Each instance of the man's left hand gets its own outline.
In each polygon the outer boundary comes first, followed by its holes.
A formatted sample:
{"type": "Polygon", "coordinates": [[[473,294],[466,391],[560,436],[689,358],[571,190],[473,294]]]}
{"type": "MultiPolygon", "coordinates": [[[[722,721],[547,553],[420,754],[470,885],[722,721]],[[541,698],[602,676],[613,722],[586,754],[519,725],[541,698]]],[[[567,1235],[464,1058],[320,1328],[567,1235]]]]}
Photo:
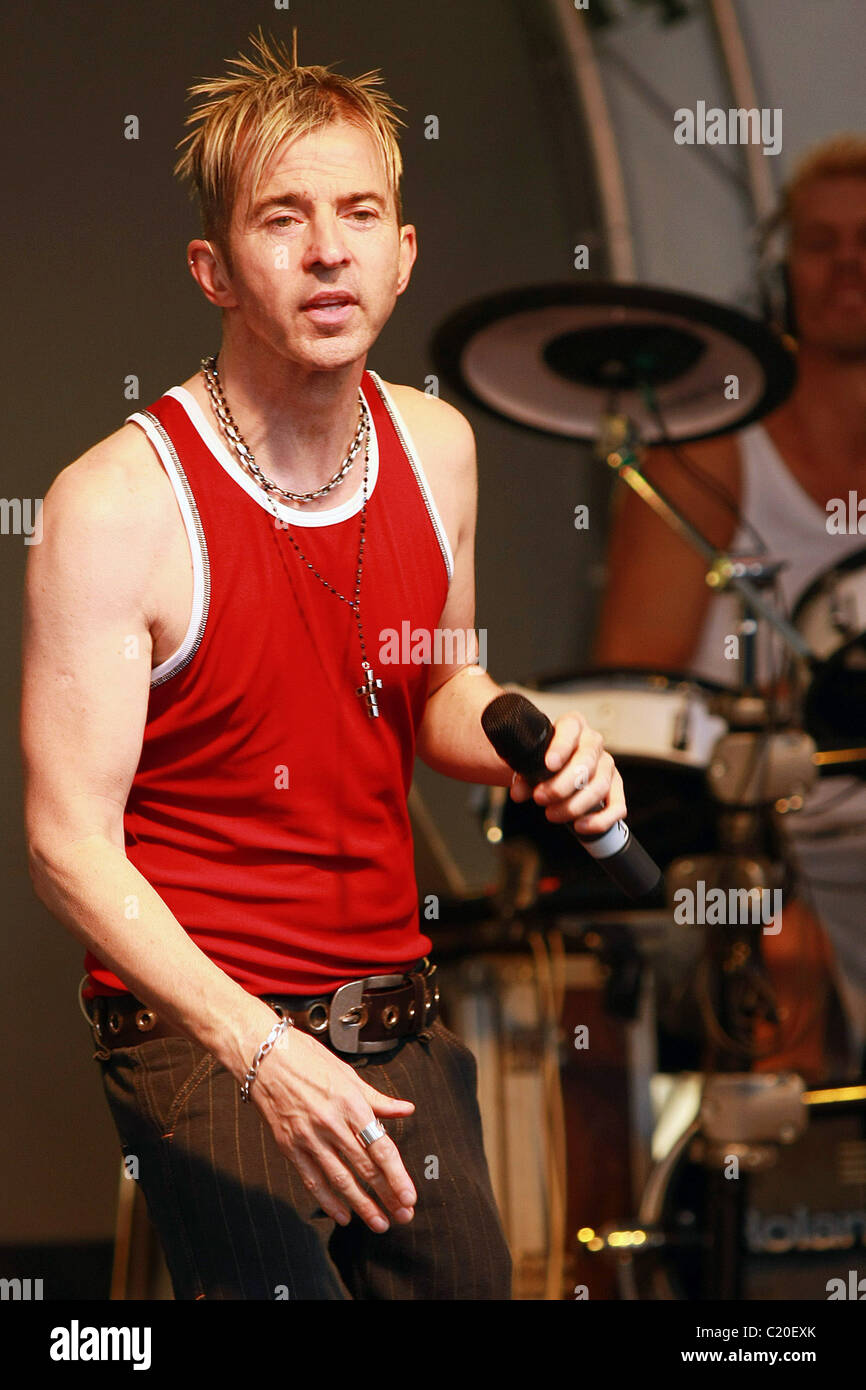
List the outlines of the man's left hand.
{"type": "Polygon", "coordinates": [[[572,824],[576,833],[588,835],[604,832],[627,815],[622,779],[610,754],[605,750],[602,735],[589,727],[580,712],[570,712],[555,722],[553,735],[545,756],[545,763],[551,772],[551,777],[533,788],[521,775],[515,774],[511,789],[512,800],[519,802],[532,798],[545,808],[546,818],[553,823],[572,824]]]}

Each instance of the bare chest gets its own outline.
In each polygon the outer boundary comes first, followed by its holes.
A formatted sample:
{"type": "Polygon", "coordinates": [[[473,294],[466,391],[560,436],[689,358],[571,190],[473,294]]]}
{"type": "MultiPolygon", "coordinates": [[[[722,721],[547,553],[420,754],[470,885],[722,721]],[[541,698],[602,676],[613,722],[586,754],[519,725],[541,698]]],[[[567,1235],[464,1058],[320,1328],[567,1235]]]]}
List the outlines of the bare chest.
{"type": "Polygon", "coordinates": [[[866,473],[866,458],[851,455],[847,450],[835,447],[829,440],[822,448],[805,436],[795,420],[779,414],[764,424],[782,457],[788,470],[808,495],[824,510],[832,499],[846,497],[849,489],[862,489],[866,473]]]}

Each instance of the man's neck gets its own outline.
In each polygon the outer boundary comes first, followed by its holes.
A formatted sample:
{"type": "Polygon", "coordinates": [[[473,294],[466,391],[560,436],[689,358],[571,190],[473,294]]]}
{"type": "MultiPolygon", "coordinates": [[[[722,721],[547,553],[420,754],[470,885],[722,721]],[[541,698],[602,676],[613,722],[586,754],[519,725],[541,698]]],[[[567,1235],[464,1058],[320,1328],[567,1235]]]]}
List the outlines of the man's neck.
{"type": "MultiPolygon", "coordinates": [[[[358,390],[364,369],[362,361],[332,370],[307,369],[249,344],[237,344],[226,334],[219,354],[219,380],[233,419],[264,475],[290,491],[310,492],[324,485],[340,469],[357,430],[359,417],[358,390]]],[[[321,498],[317,505],[333,505],[334,498],[321,498]]]]}
{"type": "Polygon", "coordinates": [[[801,345],[797,361],[797,384],[789,400],[781,409],[795,419],[808,422],[809,434],[829,451],[844,451],[849,457],[866,462],[866,361],[863,357],[848,360],[807,345],[801,345]]]}

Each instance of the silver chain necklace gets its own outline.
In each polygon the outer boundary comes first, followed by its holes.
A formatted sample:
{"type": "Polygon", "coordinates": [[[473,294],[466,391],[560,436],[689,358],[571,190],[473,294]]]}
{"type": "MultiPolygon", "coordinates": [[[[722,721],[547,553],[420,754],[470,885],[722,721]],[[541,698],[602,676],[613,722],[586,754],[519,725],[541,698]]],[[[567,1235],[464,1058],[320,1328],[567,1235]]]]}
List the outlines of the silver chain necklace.
{"type": "Polygon", "coordinates": [[[345,479],[352,466],[364,436],[366,406],[362,395],[359,389],[359,423],[351,446],[341,466],[329,481],[319,489],[306,493],[295,493],[282,488],[266,476],[255,462],[254,455],[243,439],[231,413],[220,381],[216,354],[202,360],[201,365],[204,379],[214,411],[225,434],[246,467],[266,491],[277,493],[285,500],[303,503],[324,496],[345,479]]]}
{"type": "MultiPolygon", "coordinates": [[[[327,589],[350,608],[356,623],[362,655],[363,684],[355,689],[356,696],[364,700],[369,718],[379,718],[379,711],[376,691],[382,688],[382,680],[376,677],[367,656],[360,607],[360,593],[364,553],[368,494],[367,489],[369,465],[369,411],[359,389],[360,423],[350,453],[338,473],[325,487],[309,494],[296,494],[287,492],[268,480],[253,463],[251,470],[264,487],[267,503],[281,529],[285,530],[293,547],[306,566],[327,589]],[[307,501],[328,491],[345,477],[363,438],[364,442],[363,500],[354,597],[351,601],[333,587],[316,569],[303,553],[289,530],[287,521],[279,515],[269,493],[271,488],[289,499],[307,501]]],[[[202,370],[216,416],[229,442],[244,465],[252,461],[252,455],[231,415],[216,372],[216,356],[202,360],[202,370]],[[209,371],[215,375],[215,389],[219,392],[219,404],[208,378],[209,371]]],[[[274,527],[274,540],[290,581],[291,577],[274,527]]]]}

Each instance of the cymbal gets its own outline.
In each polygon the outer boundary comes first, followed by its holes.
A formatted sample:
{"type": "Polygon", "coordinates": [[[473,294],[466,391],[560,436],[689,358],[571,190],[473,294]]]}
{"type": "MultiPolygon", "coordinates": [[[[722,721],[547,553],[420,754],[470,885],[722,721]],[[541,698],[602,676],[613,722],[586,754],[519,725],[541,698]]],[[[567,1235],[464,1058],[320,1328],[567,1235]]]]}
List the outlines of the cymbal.
{"type": "Polygon", "coordinates": [[[653,287],[598,282],[545,284],[503,291],[468,303],[438,327],[431,346],[437,370],[465,400],[532,430],[589,442],[597,438],[602,415],[611,409],[631,416],[644,443],[656,442],[665,435],[680,443],[744,428],[777,407],[794,388],[794,354],[764,321],[709,299],[653,287]],[[665,429],[647,399],[647,387],[657,404],[665,429]]]}

